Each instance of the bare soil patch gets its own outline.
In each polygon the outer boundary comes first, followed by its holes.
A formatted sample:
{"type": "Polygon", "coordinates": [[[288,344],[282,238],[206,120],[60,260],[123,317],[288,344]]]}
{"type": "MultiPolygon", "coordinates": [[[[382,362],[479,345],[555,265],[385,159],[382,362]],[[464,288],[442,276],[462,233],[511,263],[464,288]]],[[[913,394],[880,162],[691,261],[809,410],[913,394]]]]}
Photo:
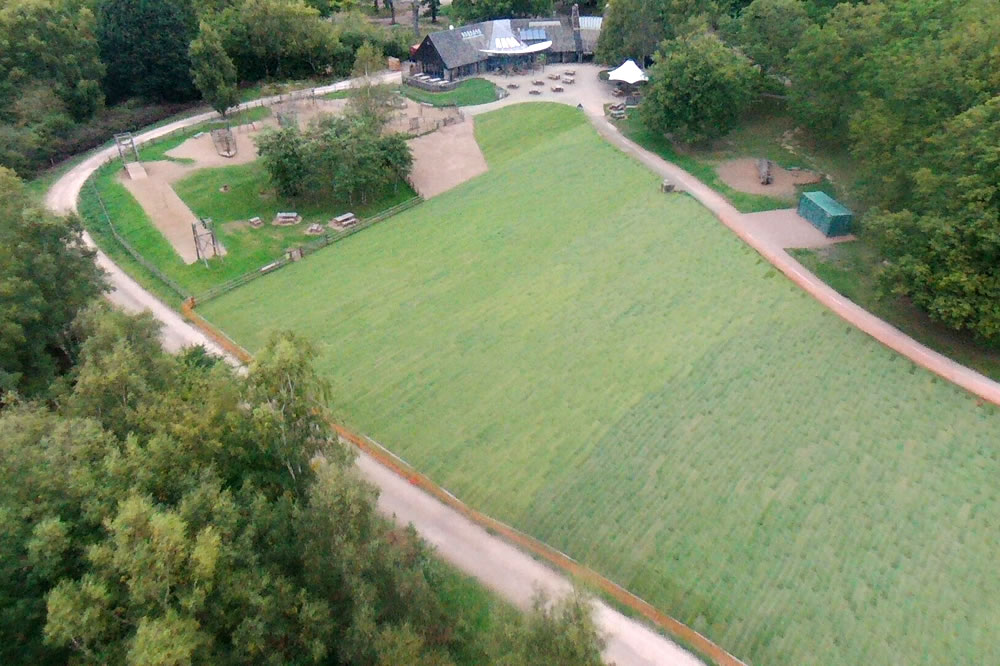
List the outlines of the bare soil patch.
{"type": "Polygon", "coordinates": [[[192,169],[176,162],[164,161],[142,163],[148,175],[146,179],[132,180],[123,170],[118,177],[119,182],[128,190],[149,216],[153,224],[171,244],[184,262],[190,264],[198,260],[191,225],[199,222],[192,211],[174,191],[170,184],[189,173],[192,169]]]}
{"type": "Polygon", "coordinates": [[[473,118],[467,118],[464,122],[448,126],[430,134],[408,141],[413,153],[414,161],[410,181],[415,190],[426,199],[442,193],[487,171],[488,166],[474,135],[473,118]]]}
{"type": "Polygon", "coordinates": [[[723,182],[735,189],[747,193],[773,196],[786,198],[790,200],[796,196],[796,186],[819,183],[822,179],[822,175],[808,170],[790,170],[774,165],[772,169],[773,182],[768,185],[762,185],[759,180],[755,158],[743,158],[724,162],[717,167],[716,171],[723,182]]]}

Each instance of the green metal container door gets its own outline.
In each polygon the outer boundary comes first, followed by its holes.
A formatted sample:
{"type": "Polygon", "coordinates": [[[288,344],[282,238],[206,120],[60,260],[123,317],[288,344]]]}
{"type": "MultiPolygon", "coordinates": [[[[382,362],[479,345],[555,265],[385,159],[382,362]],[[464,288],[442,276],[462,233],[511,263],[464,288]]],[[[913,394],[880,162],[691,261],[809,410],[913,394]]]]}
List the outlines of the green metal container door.
{"type": "Polygon", "coordinates": [[[845,235],[849,233],[853,215],[851,211],[822,191],[804,192],[798,205],[798,214],[807,220],[829,237],[845,235]]]}

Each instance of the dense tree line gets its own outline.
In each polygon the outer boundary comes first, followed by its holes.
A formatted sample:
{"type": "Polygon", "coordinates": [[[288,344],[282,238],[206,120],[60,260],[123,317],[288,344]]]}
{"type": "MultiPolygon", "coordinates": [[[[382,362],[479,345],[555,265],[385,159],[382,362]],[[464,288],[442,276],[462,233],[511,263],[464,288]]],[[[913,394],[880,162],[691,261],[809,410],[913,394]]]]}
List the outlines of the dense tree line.
{"type": "Polygon", "coordinates": [[[521,615],[503,611],[483,630],[482,621],[442,592],[450,575],[411,529],[398,528],[375,513],[376,491],[355,475],[352,452],[337,441],[328,417],[329,389],[311,365],[315,352],[307,341],[289,334],[275,335],[257,354],[245,376],[196,347],[172,357],[161,350],[158,326],[150,315],[126,316],[93,300],[104,286],[74,224],[39,214],[9,171],[0,170],[0,369],[0,662],[7,664],[361,664],[368,665],[477,663],[530,664],[600,664],[600,643],[585,600],[577,597],[521,615]]]}
{"type": "Polygon", "coordinates": [[[74,218],[66,219],[55,217],[30,200],[21,182],[11,170],[0,167],[0,395],[14,390],[25,396],[39,395],[74,362],[78,354],[79,340],[72,327],[74,319],[103,288],[93,254],[82,244],[80,223],[74,218]]]}
{"type": "Polygon", "coordinates": [[[450,11],[456,24],[469,23],[501,18],[548,16],[553,12],[553,0],[453,0],[450,11]]]}
{"type": "Polygon", "coordinates": [[[653,62],[652,79],[642,115],[653,128],[690,140],[719,136],[732,127],[733,115],[743,112],[762,92],[787,98],[788,111],[816,140],[849,148],[860,173],[857,196],[869,208],[861,227],[884,253],[886,287],[911,298],[937,320],[988,339],[1000,339],[1000,247],[992,240],[1000,231],[1000,198],[995,193],[1000,171],[988,148],[998,135],[997,99],[1000,93],[1000,17],[993,0],[877,0],[839,3],[828,0],[754,0],[750,3],[709,0],[611,0],[598,50],[601,59],[614,64],[627,57],[653,62]]]}
{"type": "Polygon", "coordinates": [[[209,69],[192,60],[192,44],[216,58],[220,43],[233,70],[210,82],[213,91],[227,92],[208,101],[213,104],[235,100],[234,83],[250,83],[271,78],[340,77],[349,74],[358,48],[366,41],[377,44],[386,55],[406,57],[412,36],[403,28],[391,30],[372,24],[358,13],[337,13],[355,6],[346,1],[250,0],[12,0],[0,6],[0,163],[26,177],[57,160],[107,141],[114,132],[136,129],[193,103],[200,95],[199,74],[204,82],[209,69]]]}

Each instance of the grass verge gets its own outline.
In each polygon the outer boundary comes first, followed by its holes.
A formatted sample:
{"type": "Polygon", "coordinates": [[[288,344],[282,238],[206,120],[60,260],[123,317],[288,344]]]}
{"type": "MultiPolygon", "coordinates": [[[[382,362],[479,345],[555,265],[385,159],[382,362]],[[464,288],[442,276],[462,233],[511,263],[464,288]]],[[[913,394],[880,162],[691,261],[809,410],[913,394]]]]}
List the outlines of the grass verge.
{"type": "Polygon", "coordinates": [[[856,212],[862,212],[859,203],[851,194],[856,174],[849,156],[803,138],[779,100],[765,100],[750,110],[739,126],[723,138],[702,146],[692,147],[682,152],[666,137],[649,130],[642,123],[637,109],[631,109],[624,120],[614,121],[624,135],[641,146],[680,166],[723,195],[740,211],[747,213],[795,206],[802,191],[822,190],[853,207],[856,212]],[[796,187],[796,196],[788,198],[745,193],[731,187],[721,180],[715,170],[720,163],[727,160],[747,157],[764,157],[785,168],[806,168],[825,174],[834,181],[824,179],[821,183],[796,187]]]}
{"type": "Polygon", "coordinates": [[[415,101],[431,104],[435,106],[467,106],[478,105],[493,102],[497,100],[496,88],[493,83],[485,79],[475,78],[461,82],[454,90],[444,92],[430,92],[408,85],[402,85],[401,90],[402,94],[415,101]]]}
{"type": "Polygon", "coordinates": [[[1000,382],[1000,347],[977,340],[969,334],[953,330],[931,319],[921,310],[906,299],[885,293],[879,287],[877,275],[880,257],[863,239],[818,250],[790,250],[791,255],[838,292],[932,349],[995,380],[1000,382]]]}

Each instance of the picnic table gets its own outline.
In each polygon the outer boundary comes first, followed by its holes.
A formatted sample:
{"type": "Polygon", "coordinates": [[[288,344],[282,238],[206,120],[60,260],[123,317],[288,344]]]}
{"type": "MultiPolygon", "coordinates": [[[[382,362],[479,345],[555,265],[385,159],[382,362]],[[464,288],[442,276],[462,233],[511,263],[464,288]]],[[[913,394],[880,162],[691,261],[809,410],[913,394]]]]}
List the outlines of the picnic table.
{"type": "Polygon", "coordinates": [[[561,86],[551,86],[551,91],[555,93],[559,93],[564,92],[564,88],[561,86]]]}
{"type": "Polygon", "coordinates": [[[349,212],[335,217],[330,221],[330,225],[336,228],[345,229],[354,226],[360,221],[353,212],[349,212]]]}
{"type": "Polygon", "coordinates": [[[565,84],[573,84],[575,83],[575,79],[571,77],[563,77],[562,82],[565,84]]]}
{"type": "Polygon", "coordinates": [[[564,75],[570,76],[574,76],[575,74],[575,70],[564,70],[564,75]]]}
{"type": "Polygon", "coordinates": [[[300,215],[296,212],[278,212],[273,222],[274,225],[291,225],[298,224],[302,219],[300,215]]]}
{"type": "Polygon", "coordinates": [[[532,95],[541,95],[541,91],[535,88],[528,90],[528,92],[532,95]]]}
{"type": "Polygon", "coordinates": [[[544,86],[545,84],[543,80],[534,80],[533,79],[532,84],[536,86],[544,86]]]}
{"type": "Polygon", "coordinates": [[[515,83],[510,83],[505,86],[509,89],[519,89],[519,84],[515,83]]]}
{"type": "Polygon", "coordinates": [[[560,80],[561,76],[557,73],[553,74],[549,74],[547,78],[551,80],[556,81],[560,80]]]}

